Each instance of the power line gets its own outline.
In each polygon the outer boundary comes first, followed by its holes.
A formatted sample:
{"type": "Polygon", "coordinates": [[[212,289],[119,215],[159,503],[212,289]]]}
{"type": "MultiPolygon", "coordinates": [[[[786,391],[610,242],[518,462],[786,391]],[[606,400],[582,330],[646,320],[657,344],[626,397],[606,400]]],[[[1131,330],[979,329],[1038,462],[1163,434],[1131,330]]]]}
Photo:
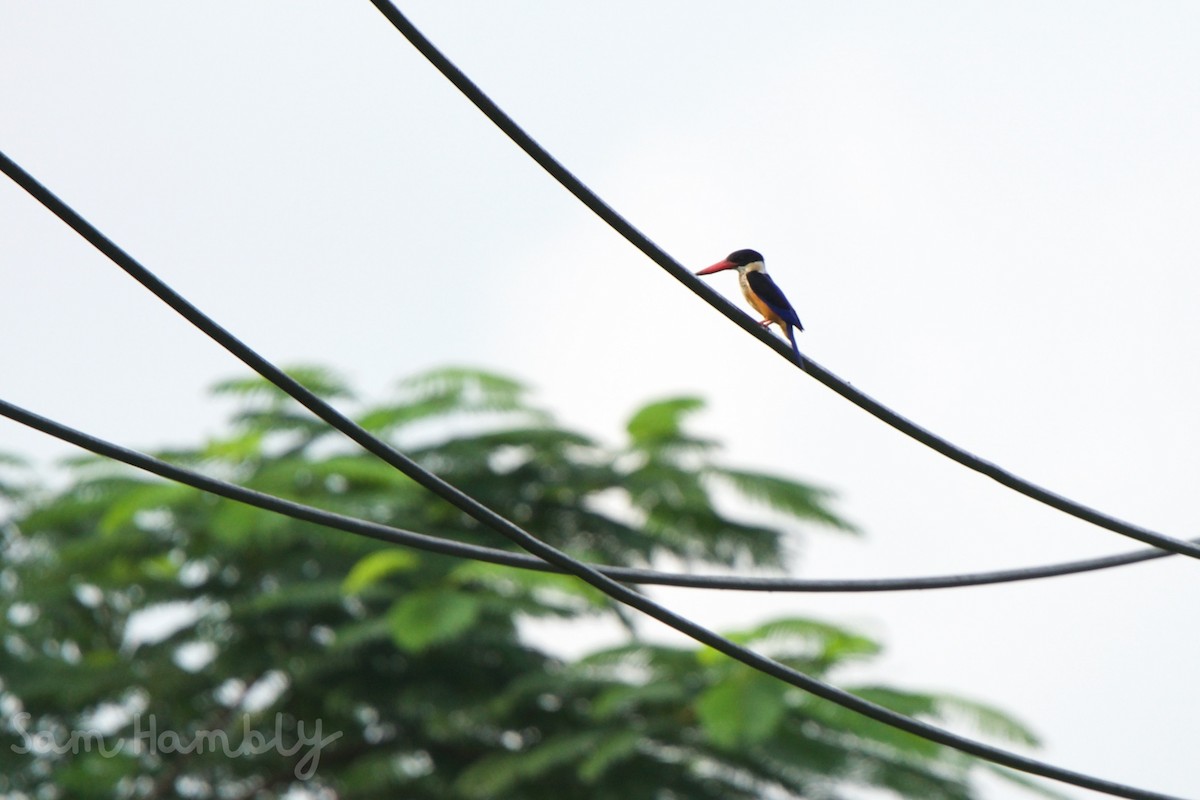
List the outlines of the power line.
{"type": "Polygon", "coordinates": [[[725,316],[822,384],[890,426],[958,463],[1034,500],[1107,530],[1193,558],[1200,558],[1200,546],[1129,523],[1044,488],[975,455],[908,419],[852,386],[806,355],[802,357],[803,365],[797,364],[788,345],[770,333],[681,265],[603,200],[540,145],[434,45],[388,0],[369,0],[418,51],[495,125],[567,190],[646,256],[725,316]]]}
{"type": "Polygon", "coordinates": [[[1133,787],[1064,768],[971,739],[880,706],[733,642],[612,579],[541,540],[424,468],[407,456],[366,431],[230,333],[172,289],[0,151],[0,170],[170,307],[252,369],[337,430],[447,502],[534,555],[583,580],[606,595],[750,667],[866,717],[914,735],[1009,768],[1131,800],[1183,800],[1176,797],[1133,787]]]}
{"type": "MultiPolygon", "coordinates": [[[[330,512],[223,481],[95,437],[0,399],[0,415],[86,450],[197,489],[292,518],[367,537],[390,544],[446,555],[530,570],[563,573],[561,568],[529,555],[451,540],[330,512]]],[[[945,589],[1034,580],[1108,569],[1173,556],[1159,549],[1145,549],[1128,553],[1049,565],[987,572],[907,578],[841,579],[805,579],[767,576],[759,577],[686,574],[628,567],[591,565],[607,577],[626,583],[708,589],[767,592],[854,593],[945,589]]]]}

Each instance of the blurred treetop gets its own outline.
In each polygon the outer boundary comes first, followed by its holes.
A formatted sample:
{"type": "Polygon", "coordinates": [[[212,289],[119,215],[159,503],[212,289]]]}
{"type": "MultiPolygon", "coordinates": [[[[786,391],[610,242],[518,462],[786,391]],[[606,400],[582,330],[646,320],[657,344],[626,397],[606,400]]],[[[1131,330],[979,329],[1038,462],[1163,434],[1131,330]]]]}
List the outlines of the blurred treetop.
{"type": "MultiPolygon", "coordinates": [[[[13,797],[289,797],[536,800],[582,794],[590,798],[853,798],[868,786],[923,800],[978,799],[975,776],[993,767],[857,716],[708,651],[644,642],[622,608],[573,578],[408,551],[261,511],[86,457],[73,460],[70,484],[58,491],[40,490],[15,457],[0,464],[2,567],[0,571],[0,792],[13,797]],[[608,616],[628,626],[629,642],[568,662],[523,638],[522,625],[541,618],[576,622],[585,642],[588,620],[608,616]]],[[[357,412],[355,420],[493,509],[578,558],[611,565],[700,564],[737,569],[784,569],[798,527],[853,533],[817,486],[722,464],[719,443],[692,435],[685,423],[704,403],[688,396],[649,403],[629,417],[626,441],[614,448],[558,425],[515,380],[474,370],[443,369],[408,378],[386,404],[362,406],[343,382],[322,369],[292,371],[307,386],[357,412]],[[789,528],[743,517],[747,501],[764,505],[789,528]]],[[[504,547],[495,536],[370,455],[358,451],[269,385],[256,378],[227,381],[215,389],[238,404],[227,431],[213,441],[157,455],[257,490],[354,516],[466,542],[504,547]]],[[[821,679],[876,656],[881,646],[861,634],[815,620],[792,618],[762,622],[734,637],[821,679]]],[[[1034,746],[1034,736],[1007,715],[971,700],[873,685],[846,688],[909,715],[969,724],[993,738],[1034,746]]]]}

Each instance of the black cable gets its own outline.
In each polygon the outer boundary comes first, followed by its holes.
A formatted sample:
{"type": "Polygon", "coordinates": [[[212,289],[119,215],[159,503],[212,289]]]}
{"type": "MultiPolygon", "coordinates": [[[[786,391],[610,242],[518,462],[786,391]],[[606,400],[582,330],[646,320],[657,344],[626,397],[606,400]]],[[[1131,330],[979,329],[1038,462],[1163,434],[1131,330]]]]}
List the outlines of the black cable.
{"type": "MultiPolygon", "coordinates": [[[[89,435],[0,399],[0,415],[86,450],[215,495],[297,519],[392,544],[455,557],[478,560],[523,569],[560,573],[565,571],[534,556],[455,541],[338,514],[232,484],[89,435]]],[[[626,583],[721,590],[822,593],[858,593],[958,588],[1032,580],[1101,570],[1173,556],[1159,549],[1146,549],[1123,554],[1043,566],[977,573],[907,578],[841,579],[812,579],[683,574],[636,568],[592,565],[605,576],[626,583]]]]}
{"type": "Polygon", "coordinates": [[[1009,768],[1132,800],[1183,800],[1178,798],[1087,775],[995,747],[898,713],[819,680],[738,644],[626,587],[542,541],[427,470],[353,422],[208,317],[129,255],[0,151],[0,169],[68,225],[111,259],[114,263],[236,357],[336,429],[441,498],[534,555],[583,580],[610,597],[653,618],[695,640],[757,670],[859,714],[917,736],[1009,768]]]}
{"type": "Polygon", "coordinates": [[[729,319],[773,349],[781,356],[838,394],[892,427],[958,463],[995,480],[1003,485],[1039,502],[1107,530],[1193,558],[1200,558],[1200,546],[1160,534],[1114,517],[1041,487],[973,454],[911,421],[855,388],[804,354],[798,365],[788,344],[772,334],[681,265],[605,202],[542,147],[443,54],[388,0],[369,0],[418,51],[495,125],[574,196],[646,256],[729,319]]]}

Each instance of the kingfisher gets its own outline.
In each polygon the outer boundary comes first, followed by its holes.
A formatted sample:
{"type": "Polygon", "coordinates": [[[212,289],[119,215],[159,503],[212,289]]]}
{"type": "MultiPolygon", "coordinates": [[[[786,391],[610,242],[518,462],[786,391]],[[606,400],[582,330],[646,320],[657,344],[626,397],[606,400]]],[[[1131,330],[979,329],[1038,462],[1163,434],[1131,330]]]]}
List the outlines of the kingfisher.
{"type": "Polygon", "coordinates": [[[765,328],[773,323],[779,326],[790,342],[798,363],[803,369],[804,361],[798,349],[793,329],[803,331],[803,327],[797,314],[785,296],[767,273],[763,256],[753,249],[741,249],[730,254],[723,260],[695,273],[702,276],[730,269],[737,269],[740,287],[746,299],[764,318],[759,324],[765,328]]]}

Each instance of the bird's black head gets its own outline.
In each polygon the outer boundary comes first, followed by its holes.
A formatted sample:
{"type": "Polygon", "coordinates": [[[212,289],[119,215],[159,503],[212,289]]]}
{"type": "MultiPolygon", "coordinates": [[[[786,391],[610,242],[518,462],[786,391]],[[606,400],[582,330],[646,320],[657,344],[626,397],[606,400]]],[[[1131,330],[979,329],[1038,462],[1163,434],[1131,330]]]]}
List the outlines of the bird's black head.
{"type": "Polygon", "coordinates": [[[749,249],[741,249],[732,253],[727,257],[727,261],[731,262],[737,266],[744,266],[752,263],[765,261],[763,256],[755,250],[749,249]]]}

